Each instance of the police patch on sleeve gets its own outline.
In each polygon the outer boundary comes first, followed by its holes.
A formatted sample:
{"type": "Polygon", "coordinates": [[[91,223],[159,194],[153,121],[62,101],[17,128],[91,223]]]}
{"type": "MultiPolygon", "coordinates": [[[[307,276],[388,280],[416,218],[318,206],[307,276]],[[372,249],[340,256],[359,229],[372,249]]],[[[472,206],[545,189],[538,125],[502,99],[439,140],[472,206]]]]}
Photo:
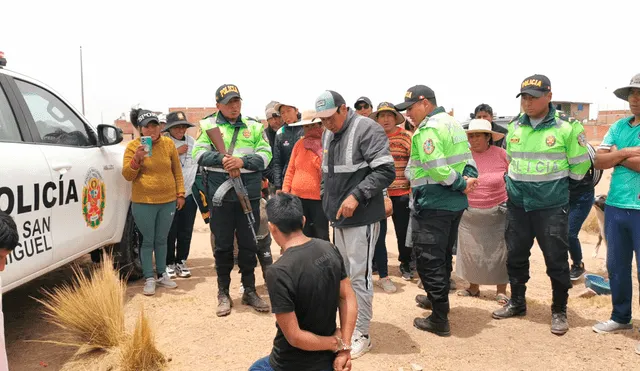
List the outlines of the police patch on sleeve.
{"type": "Polygon", "coordinates": [[[423,146],[424,152],[428,155],[432,154],[434,152],[435,148],[435,146],[432,140],[433,139],[428,139],[424,142],[423,146]]]}
{"type": "Polygon", "coordinates": [[[586,135],[584,131],[583,131],[578,134],[577,139],[580,146],[585,147],[586,147],[587,142],[586,135]]]}

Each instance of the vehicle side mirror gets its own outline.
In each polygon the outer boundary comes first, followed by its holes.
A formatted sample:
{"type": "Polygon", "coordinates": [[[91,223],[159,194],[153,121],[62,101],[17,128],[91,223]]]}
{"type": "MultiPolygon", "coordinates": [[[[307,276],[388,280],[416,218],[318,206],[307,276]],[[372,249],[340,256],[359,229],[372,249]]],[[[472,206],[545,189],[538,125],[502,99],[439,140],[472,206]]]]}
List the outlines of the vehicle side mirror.
{"type": "Polygon", "coordinates": [[[110,125],[100,124],[97,128],[99,140],[99,146],[107,146],[114,145],[120,143],[123,139],[123,132],[120,128],[110,125]]]}

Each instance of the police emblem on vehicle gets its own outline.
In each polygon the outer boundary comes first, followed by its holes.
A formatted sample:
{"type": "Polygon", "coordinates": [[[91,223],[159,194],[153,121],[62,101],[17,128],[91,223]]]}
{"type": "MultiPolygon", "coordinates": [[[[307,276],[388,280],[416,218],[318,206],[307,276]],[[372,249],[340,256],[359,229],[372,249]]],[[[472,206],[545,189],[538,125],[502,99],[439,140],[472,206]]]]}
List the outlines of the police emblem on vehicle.
{"type": "Polygon", "coordinates": [[[577,138],[578,140],[579,145],[585,147],[587,143],[586,135],[584,131],[580,133],[577,138]]]}
{"type": "Polygon", "coordinates": [[[430,154],[434,152],[435,148],[435,146],[432,140],[431,139],[427,139],[423,145],[424,152],[427,154],[430,154]]]}
{"type": "Polygon", "coordinates": [[[93,229],[97,229],[103,221],[104,211],[106,204],[106,187],[102,176],[99,171],[94,168],[90,168],[87,173],[84,184],[82,196],[82,210],[84,217],[87,226],[93,229]]]}
{"type": "Polygon", "coordinates": [[[555,136],[551,135],[546,138],[546,144],[550,147],[554,146],[556,142],[556,140],[555,136]]]}

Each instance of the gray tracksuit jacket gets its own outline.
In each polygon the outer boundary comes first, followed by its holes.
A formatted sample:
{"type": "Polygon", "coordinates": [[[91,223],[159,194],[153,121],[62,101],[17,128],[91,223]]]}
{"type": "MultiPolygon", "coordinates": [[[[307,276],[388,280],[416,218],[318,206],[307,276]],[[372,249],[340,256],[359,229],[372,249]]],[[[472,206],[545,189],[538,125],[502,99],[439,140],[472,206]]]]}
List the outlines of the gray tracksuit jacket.
{"type": "Polygon", "coordinates": [[[337,134],[326,130],[323,135],[323,149],[322,172],[323,194],[322,201],[324,212],[335,228],[355,227],[371,224],[385,219],[383,191],[395,180],[395,170],[394,161],[389,148],[389,141],[382,127],[373,120],[356,114],[353,110],[349,109],[345,122],[341,130],[337,134]],[[341,218],[336,220],[337,211],[344,200],[351,194],[360,202],[352,218],[341,218]]]}

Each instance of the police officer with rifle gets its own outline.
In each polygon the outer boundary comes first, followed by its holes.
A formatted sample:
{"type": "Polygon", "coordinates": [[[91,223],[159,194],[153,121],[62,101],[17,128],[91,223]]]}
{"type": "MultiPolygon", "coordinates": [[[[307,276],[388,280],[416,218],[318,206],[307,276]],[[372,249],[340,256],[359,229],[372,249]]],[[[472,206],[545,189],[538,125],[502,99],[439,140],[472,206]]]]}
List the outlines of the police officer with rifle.
{"type": "Polygon", "coordinates": [[[263,124],[242,116],[241,111],[242,102],[237,85],[225,84],[216,89],[216,105],[219,111],[214,115],[200,122],[201,131],[193,151],[193,158],[206,170],[207,196],[210,201],[211,213],[210,226],[215,238],[214,256],[217,274],[218,290],[218,299],[217,316],[230,315],[232,303],[229,292],[230,274],[234,265],[233,251],[234,237],[238,239],[238,264],[241,272],[244,291],[241,302],[260,312],[268,312],[269,308],[265,301],[258,296],[255,289],[255,274],[257,245],[255,232],[259,227],[259,220],[262,173],[272,159],[271,149],[263,133],[263,124]]]}

